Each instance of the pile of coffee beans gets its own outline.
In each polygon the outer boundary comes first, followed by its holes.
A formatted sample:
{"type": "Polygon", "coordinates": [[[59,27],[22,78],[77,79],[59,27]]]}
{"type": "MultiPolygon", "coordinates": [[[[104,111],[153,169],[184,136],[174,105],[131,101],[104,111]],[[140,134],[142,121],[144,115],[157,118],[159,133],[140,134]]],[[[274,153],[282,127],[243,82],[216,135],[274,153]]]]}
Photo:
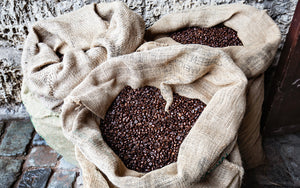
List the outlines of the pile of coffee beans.
{"type": "Polygon", "coordinates": [[[224,24],[219,24],[219,25],[209,28],[205,28],[195,27],[185,28],[181,30],[171,33],[170,36],[173,40],[182,44],[198,44],[207,45],[213,47],[219,47],[236,46],[240,46],[243,44],[240,40],[237,35],[237,32],[230,28],[223,25],[224,24]]]}
{"type": "Polygon", "coordinates": [[[176,162],[180,145],[205,107],[206,105],[198,99],[190,99],[179,95],[175,93],[173,102],[168,113],[164,110],[166,103],[161,94],[159,89],[154,87],[146,86],[135,90],[128,86],[119,93],[107,112],[104,120],[101,120],[100,128],[105,141],[120,158],[124,163],[127,168],[141,172],[148,172],[162,167],[171,163],[176,162]]]}
{"type": "MultiPolygon", "coordinates": [[[[124,163],[127,168],[141,172],[148,172],[162,167],[177,161],[178,154],[180,145],[205,107],[206,105],[198,99],[189,99],[181,96],[175,93],[172,105],[170,107],[168,113],[164,110],[166,103],[160,93],[160,90],[154,87],[147,86],[135,90],[128,86],[121,91],[112,104],[106,114],[105,119],[101,121],[100,128],[105,141],[120,158],[124,163]]],[[[237,36],[237,32],[230,28],[220,24],[210,28],[203,28],[195,27],[187,28],[171,33],[170,37],[176,41],[183,44],[198,44],[207,45],[213,47],[240,46],[242,43],[237,36]]]]}

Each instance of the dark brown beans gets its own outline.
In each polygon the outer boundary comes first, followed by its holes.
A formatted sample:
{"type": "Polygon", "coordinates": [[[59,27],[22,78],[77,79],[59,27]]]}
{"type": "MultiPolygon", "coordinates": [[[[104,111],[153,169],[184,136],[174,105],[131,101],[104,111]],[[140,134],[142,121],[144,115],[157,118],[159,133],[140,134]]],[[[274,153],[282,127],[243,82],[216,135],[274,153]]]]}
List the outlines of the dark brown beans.
{"type": "Polygon", "coordinates": [[[100,128],[104,139],[111,148],[120,158],[129,169],[135,170],[141,172],[148,172],[162,167],[176,161],[180,145],[205,107],[206,105],[198,99],[191,99],[183,97],[174,93],[174,100],[167,113],[164,109],[166,102],[162,97],[158,88],[146,86],[135,90],[127,86],[120,93],[110,107],[106,114],[105,119],[101,121],[100,128]]]}
{"type": "Polygon", "coordinates": [[[213,47],[219,47],[236,46],[240,46],[243,44],[240,40],[237,35],[237,32],[232,29],[221,24],[218,25],[210,28],[205,28],[195,27],[185,28],[181,30],[171,33],[170,36],[172,39],[182,44],[198,44],[207,45],[213,47]]]}

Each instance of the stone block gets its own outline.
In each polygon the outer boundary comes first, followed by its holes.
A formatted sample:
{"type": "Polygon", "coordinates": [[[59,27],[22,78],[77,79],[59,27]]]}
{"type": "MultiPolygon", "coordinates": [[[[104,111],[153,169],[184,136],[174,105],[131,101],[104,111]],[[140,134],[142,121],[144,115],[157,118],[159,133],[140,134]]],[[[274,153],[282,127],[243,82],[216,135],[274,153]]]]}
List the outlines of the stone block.
{"type": "Polygon", "coordinates": [[[30,121],[13,121],[7,129],[7,131],[1,143],[0,148],[0,156],[15,156],[22,155],[26,154],[26,148],[29,143],[31,139],[32,131],[33,133],[34,129],[30,121]]]}
{"type": "Polygon", "coordinates": [[[72,188],[74,183],[76,179],[76,172],[72,171],[61,170],[57,171],[56,171],[51,178],[48,185],[48,188],[72,188]]]}
{"type": "Polygon", "coordinates": [[[4,122],[0,122],[0,137],[3,133],[5,128],[5,126],[4,122]]]}
{"type": "Polygon", "coordinates": [[[56,165],[58,157],[58,154],[52,149],[48,146],[39,146],[32,148],[32,149],[27,158],[24,165],[25,168],[32,167],[53,167],[56,165]]]}
{"type": "Polygon", "coordinates": [[[76,181],[74,185],[74,188],[83,188],[84,187],[83,184],[83,179],[81,173],[80,174],[76,179],[76,181]]]}
{"type": "Polygon", "coordinates": [[[264,147],[267,158],[267,162],[266,165],[255,169],[255,173],[254,171],[256,181],[263,187],[268,186],[273,186],[275,185],[285,187],[300,187],[300,182],[299,173],[300,175],[299,166],[299,157],[294,157],[300,155],[300,150],[299,143],[300,141],[299,136],[300,134],[292,134],[288,135],[265,138],[264,143],[264,147]]]}
{"type": "Polygon", "coordinates": [[[33,139],[32,145],[33,144],[35,146],[47,146],[47,144],[45,140],[37,133],[36,133],[33,139]]]}
{"type": "Polygon", "coordinates": [[[8,188],[12,186],[15,181],[16,181],[18,176],[20,173],[23,160],[19,159],[0,159],[0,187],[3,188],[8,188]]]}
{"type": "MultiPolygon", "coordinates": [[[[281,149],[280,147],[279,153],[282,158],[285,165],[289,174],[292,178],[293,182],[293,186],[298,187],[300,187],[300,158],[299,160],[300,152],[300,147],[299,143],[300,143],[299,137],[297,137],[297,135],[292,134],[290,135],[286,135],[288,142],[281,144],[281,149]]],[[[298,135],[299,136],[300,136],[299,132],[298,135]]]]}
{"type": "Polygon", "coordinates": [[[2,82],[0,82],[0,107],[5,106],[9,108],[13,106],[10,105],[20,105],[21,103],[20,91],[22,80],[21,66],[20,65],[21,52],[13,48],[3,48],[0,44],[0,80],[2,80],[2,82]]]}
{"type": "Polygon", "coordinates": [[[255,174],[256,179],[259,183],[259,184],[264,186],[267,185],[289,186],[291,186],[293,185],[293,183],[286,167],[282,164],[283,165],[277,164],[269,164],[266,166],[261,168],[261,169],[256,171],[255,174]]]}
{"type": "Polygon", "coordinates": [[[62,157],[59,161],[59,164],[57,168],[63,170],[72,170],[79,171],[79,168],[76,166],[70,163],[63,158],[62,157]]]}
{"type": "Polygon", "coordinates": [[[18,186],[18,188],[45,188],[48,180],[51,174],[51,171],[53,171],[49,168],[38,168],[40,169],[30,170],[26,171],[22,177],[22,178],[18,186]]]}

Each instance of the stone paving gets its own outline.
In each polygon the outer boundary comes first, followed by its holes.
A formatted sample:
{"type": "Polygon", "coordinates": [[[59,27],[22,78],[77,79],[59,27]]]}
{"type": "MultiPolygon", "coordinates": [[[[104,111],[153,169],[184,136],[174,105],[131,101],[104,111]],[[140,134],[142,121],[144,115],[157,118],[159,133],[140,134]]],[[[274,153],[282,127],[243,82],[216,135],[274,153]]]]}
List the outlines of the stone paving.
{"type": "Polygon", "coordinates": [[[263,144],[266,155],[267,161],[265,165],[259,167],[252,170],[246,172],[244,184],[244,187],[250,187],[248,188],[259,187],[300,187],[300,132],[297,133],[284,135],[282,136],[276,136],[263,139],[263,144]]]}
{"type": "MultiPolygon", "coordinates": [[[[83,187],[82,177],[78,168],[64,160],[64,158],[49,147],[45,141],[35,132],[29,120],[22,120],[23,121],[0,122],[0,188],[16,187],[25,188],[29,187],[32,188],[67,188],[72,187],[79,188],[83,187]]],[[[268,161],[265,165],[246,172],[242,187],[248,188],[263,187],[300,187],[300,133],[286,135],[267,138],[264,139],[264,147],[268,161]]]]}
{"type": "Polygon", "coordinates": [[[0,122],[0,178],[0,187],[3,188],[13,187],[28,188],[60,188],[83,187],[82,178],[81,178],[79,169],[75,166],[69,163],[61,156],[48,146],[46,142],[35,132],[30,121],[28,120],[20,121],[0,122]]]}

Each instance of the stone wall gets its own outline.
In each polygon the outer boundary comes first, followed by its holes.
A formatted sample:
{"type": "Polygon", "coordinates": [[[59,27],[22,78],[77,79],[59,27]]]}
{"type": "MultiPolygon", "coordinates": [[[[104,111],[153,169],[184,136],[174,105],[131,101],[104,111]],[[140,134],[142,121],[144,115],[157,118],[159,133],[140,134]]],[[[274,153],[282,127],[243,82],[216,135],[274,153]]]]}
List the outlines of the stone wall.
{"type": "MultiPolygon", "coordinates": [[[[28,32],[30,25],[36,21],[56,16],[78,9],[84,5],[92,3],[105,2],[105,0],[53,0],[49,1],[43,0],[29,0],[25,1],[9,0],[2,0],[0,3],[0,119],[7,119],[27,117],[28,116],[21,103],[20,94],[20,90],[22,79],[22,75],[20,67],[20,59],[22,51],[22,46],[28,32]]],[[[282,35],[282,42],[276,57],[272,66],[275,67],[281,50],[296,6],[297,0],[209,0],[174,0],[170,1],[156,0],[124,0],[125,3],[133,10],[143,16],[147,27],[151,26],[154,22],[164,15],[173,12],[188,9],[205,5],[233,3],[242,3],[251,5],[261,9],[266,9],[269,15],[273,18],[280,28],[282,35]]],[[[106,2],[112,1],[108,0],[106,2]]]]}

